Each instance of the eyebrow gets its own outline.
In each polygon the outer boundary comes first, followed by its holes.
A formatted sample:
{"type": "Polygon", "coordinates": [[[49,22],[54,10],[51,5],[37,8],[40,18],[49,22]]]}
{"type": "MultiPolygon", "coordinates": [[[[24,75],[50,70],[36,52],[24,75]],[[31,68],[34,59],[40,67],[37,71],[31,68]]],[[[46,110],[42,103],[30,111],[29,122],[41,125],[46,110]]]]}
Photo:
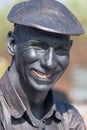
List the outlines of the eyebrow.
{"type": "Polygon", "coordinates": [[[38,45],[45,46],[51,46],[55,48],[61,45],[61,46],[64,45],[65,46],[69,44],[67,43],[69,43],[73,40],[63,40],[57,41],[59,40],[54,41],[56,40],[50,42],[46,42],[44,39],[44,41],[40,39],[39,40],[37,39],[33,40],[29,40],[29,45],[31,46],[35,46],[33,45],[38,46],[38,45]],[[59,43],[59,44],[56,43],[60,42],[59,43]],[[53,42],[53,43],[52,44],[52,42],[53,42]]]}

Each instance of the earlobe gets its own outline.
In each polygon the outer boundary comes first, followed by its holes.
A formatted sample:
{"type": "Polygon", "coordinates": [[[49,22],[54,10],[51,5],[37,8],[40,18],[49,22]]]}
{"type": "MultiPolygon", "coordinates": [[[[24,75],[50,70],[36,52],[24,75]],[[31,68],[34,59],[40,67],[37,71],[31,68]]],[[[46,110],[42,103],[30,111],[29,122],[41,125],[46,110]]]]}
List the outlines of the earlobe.
{"type": "Polygon", "coordinates": [[[8,53],[12,56],[16,55],[15,54],[14,52],[16,51],[14,51],[15,47],[15,37],[14,33],[10,31],[8,34],[7,39],[7,47],[8,53]]]}

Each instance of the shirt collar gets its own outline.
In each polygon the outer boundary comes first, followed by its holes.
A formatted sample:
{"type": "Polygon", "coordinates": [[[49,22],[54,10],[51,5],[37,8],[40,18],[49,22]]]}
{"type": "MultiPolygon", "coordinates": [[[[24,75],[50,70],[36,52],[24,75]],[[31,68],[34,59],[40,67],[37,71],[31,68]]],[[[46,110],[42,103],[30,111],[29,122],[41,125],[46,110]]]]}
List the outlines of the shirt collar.
{"type": "MultiPolygon", "coordinates": [[[[8,71],[7,71],[3,77],[3,83],[5,83],[4,88],[3,90],[2,88],[2,91],[7,102],[10,108],[11,115],[15,118],[19,118],[23,116],[26,111],[27,113],[27,110],[23,102],[19,96],[15,88],[12,86],[11,81],[9,78],[8,71]]],[[[57,104],[56,106],[56,101],[53,95],[52,90],[50,91],[49,92],[45,101],[46,105],[46,109],[44,118],[48,118],[52,116],[53,114],[55,118],[61,121],[63,120],[63,117],[59,110],[57,104]]],[[[32,115],[30,121],[33,122],[32,119],[32,115]]]]}
{"type": "Polygon", "coordinates": [[[16,90],[12,85],[9,79],[8,71],[6,71],[2,79],[1,80],[1,90],[5,99],[6,99],[6,101],[9,106],[11,115],[16,118],[19,118],[23,115],[26,110],[26,109],[23,103],[16,90]]]}

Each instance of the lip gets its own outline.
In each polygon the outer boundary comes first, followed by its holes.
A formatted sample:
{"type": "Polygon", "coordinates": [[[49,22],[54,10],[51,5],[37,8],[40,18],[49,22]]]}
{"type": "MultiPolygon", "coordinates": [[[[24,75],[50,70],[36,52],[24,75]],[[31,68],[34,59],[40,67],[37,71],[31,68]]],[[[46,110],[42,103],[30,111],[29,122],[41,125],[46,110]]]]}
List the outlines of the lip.
{"type": "Polygon", "coordinates": [[[53,75],[51,74],[47,74],[34,69],[31,71],[37,76],[42,79],[48,79],[53,75]]]}
{"type": "Polygon", "coordinates": [[[31,74],[32,80],[36,81],[35,82],[39,81],[37,82],[42,85],[43,84],[47,84],[45,85],[49,84],[47,85],[53,84],[59,79],[62,73],[60,69],[59,69],[55,71],[45,73],[45,72],[37,70],[37,69],[32,68],[31,70],[31,74]]]}

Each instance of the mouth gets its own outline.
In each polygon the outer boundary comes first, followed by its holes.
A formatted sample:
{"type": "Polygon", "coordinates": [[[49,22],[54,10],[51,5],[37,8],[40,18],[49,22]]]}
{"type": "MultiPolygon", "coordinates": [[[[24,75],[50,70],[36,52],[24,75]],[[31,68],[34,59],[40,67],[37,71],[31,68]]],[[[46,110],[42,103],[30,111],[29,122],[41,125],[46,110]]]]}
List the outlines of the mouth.
{"type": "Polygon", "coordinates": [[[40,78],[45,79],[47,79],[51,77],[51,74],[45,74],[36,70],[32,70],[32,72],[40,78]]]}

